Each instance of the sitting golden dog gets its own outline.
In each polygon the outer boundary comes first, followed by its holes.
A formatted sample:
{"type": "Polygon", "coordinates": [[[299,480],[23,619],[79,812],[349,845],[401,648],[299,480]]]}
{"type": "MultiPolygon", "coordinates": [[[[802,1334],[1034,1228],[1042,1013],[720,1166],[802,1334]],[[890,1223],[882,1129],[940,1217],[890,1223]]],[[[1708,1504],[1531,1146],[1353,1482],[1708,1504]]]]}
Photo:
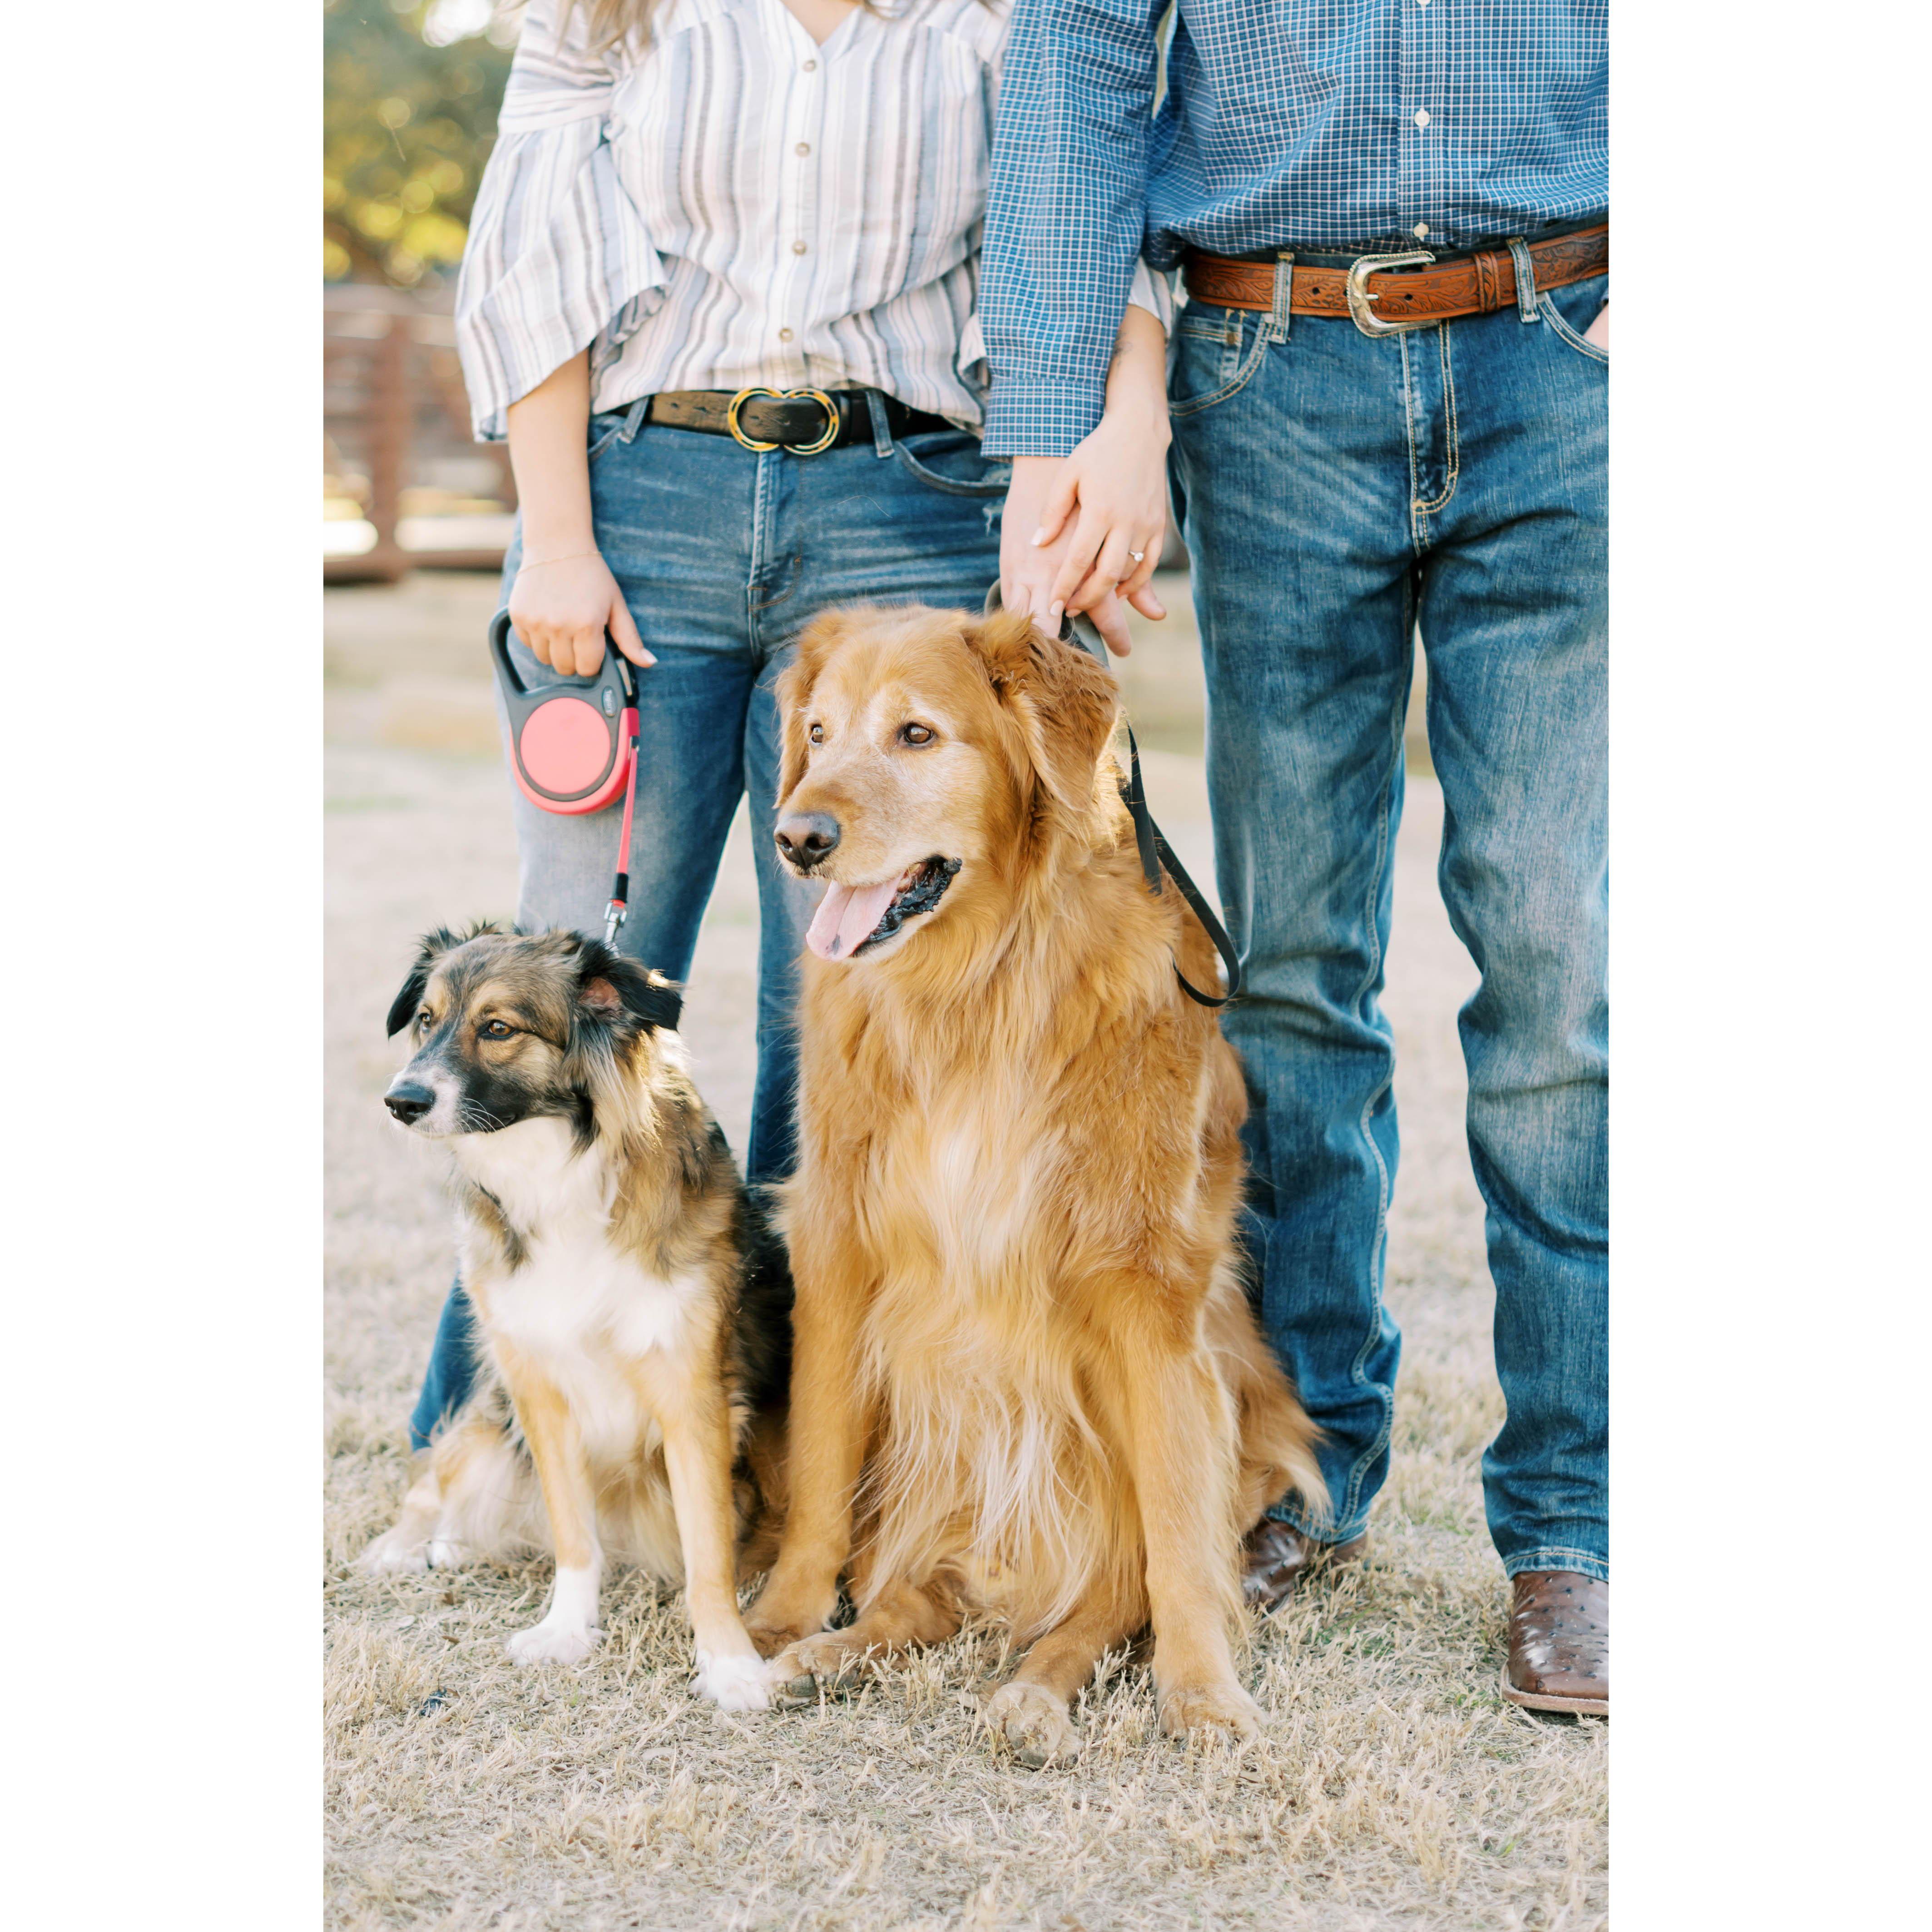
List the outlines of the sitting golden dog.
{"type": "Polygon", "coordinates": [[[793,870],[830,884],[811,930],[802,998],[800,1165],[783,1207],[796,1286],[790,1510],[778,1559],[748,1628],[796,1695],[872,1656],[950,1636],[968,1610],[990,1612],[1033,1644],[1016,1677],[990,1700],[988,1720],[1026,1762],[1042,1764],[1072,1749],[1069,1701],[1105,1656],[1153,1622],[1154,1676],[1164,1729],[1252,1732],[1256,1708],[1235,1678],[1231,1652],[1240,1535],[1288,1486],[1324,1507],[1310,1424],[1258,1330],[1236,1276],[1232,1234],[1243,1166],[1244,1085],[1236,1054],[1174,976],[1213,986],[1214,950],[1172,886],[1156,897],[1142,875],[1110,748],[1118,704],[1112,676],[1077,646],[1046,639],[1027,619],[898,608],[831,613],[809,628],[785,677],[778,844],[793,870]],[[848,1561],[857,1621],[826,1631],[848,1561]]]}

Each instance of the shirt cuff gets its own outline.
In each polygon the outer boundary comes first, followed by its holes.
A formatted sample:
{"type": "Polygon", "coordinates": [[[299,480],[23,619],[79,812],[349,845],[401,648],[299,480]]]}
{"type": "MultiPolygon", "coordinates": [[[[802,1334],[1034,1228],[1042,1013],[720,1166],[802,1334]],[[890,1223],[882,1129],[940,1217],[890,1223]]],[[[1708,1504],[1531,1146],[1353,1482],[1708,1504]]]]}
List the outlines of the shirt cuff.
{"type": "Polygon", "coordinates": [[[1105,410],[1105,382],[1044,381],[996,376],[987,405],[982,451],[992,456],[1066,456],[1098,424],[1105,410]]]}
{"type": "Polygon", "coordinates": [[[1138,307],[1154,315],[1166,333],[1172,334],[1174,304],[1171,274],[1151,272],[1144,260],[1136,259],[1126,305],[1138,307]]]}

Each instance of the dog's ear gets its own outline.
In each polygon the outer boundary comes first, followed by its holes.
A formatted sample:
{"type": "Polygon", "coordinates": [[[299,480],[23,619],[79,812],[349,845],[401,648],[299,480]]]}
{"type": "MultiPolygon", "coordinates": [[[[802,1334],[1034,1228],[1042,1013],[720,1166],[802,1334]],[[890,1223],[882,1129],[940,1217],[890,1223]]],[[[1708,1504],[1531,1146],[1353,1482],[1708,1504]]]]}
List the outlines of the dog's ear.
{"type": "Polygon", "coordinates": [[[1028,762],[1044,791],[1064,813],[1078,818],[1090,805],[1096,766],[1112,734],[1118,713],[1118,689],[1109,670],[1080,646],[1046,636],[1028,614],[1002,612],[967,626],[966,640],[982,664],[996,696],[1018,728],[1028,762]]]}
{"type": "Polygon", "coordinates": [[[416,960],[391,1006],[386,1022],[386,1035],[392,1038],[410,1022],[421,1002],[430,974],[436,959],[463,941],[446,928],[440,928],[423,937],[416,960]]]}
{"type": "Polygon", "coordinates": [[[626,1012],[646,1029],[676,1030],[681,1016],[681,988],[663,974],[613,952],[598,942],[585,946],[578,995],[580,1004],[592,1016],[608,1021],[626,1012]]]}
{"type": "Polygon", "coordinates": [[[781,760],[775,808],[790,796],[802,778],[808,758],[805,716],[812,689],[828,656],[850,628],[850,614],[843,610],[823,612],[801,634],[793,658],[777,681],[776,694],[781,717],[781,760]]]}

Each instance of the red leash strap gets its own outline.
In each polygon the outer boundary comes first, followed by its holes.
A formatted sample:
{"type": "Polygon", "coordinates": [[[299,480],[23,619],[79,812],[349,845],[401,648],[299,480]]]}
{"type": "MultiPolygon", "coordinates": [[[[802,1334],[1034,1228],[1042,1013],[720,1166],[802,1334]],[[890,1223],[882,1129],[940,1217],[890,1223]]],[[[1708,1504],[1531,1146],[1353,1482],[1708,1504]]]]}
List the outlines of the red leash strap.
{"type": "Polygon", "coordinates": [[[628,767],[624,786],[624,806],[616,868],[611,896],[607,906],[604,938],[606,946],[615,946],[619,932],[628,916],[628,872],[640,751],[638,713],[634,699],[623,713],[621,728],[627,740],[628,767]]]}

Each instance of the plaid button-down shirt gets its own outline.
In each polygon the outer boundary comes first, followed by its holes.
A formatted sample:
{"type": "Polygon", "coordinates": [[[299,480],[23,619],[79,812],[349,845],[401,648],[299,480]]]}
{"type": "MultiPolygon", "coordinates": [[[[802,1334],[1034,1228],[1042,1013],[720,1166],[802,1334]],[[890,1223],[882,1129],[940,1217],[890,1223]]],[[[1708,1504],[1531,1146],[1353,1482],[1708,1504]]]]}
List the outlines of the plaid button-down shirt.
{"type": "Polygon", "coordinates": [[[1164,98],[1154,114],[1157,28],[1168,0],[1017,0],[1009,44],[982,262],[981,313],[993,376],[985,446],[998,454],[1065,454],[1100,419],[1109,356],[1137,254],[1156,268],[1171,268],[1190,244],[1228,255],[1426,248],[1446,256],[1494,238],[1579,224],[1607,211],[1606,0],[1179,0],[1164,98]]]}

